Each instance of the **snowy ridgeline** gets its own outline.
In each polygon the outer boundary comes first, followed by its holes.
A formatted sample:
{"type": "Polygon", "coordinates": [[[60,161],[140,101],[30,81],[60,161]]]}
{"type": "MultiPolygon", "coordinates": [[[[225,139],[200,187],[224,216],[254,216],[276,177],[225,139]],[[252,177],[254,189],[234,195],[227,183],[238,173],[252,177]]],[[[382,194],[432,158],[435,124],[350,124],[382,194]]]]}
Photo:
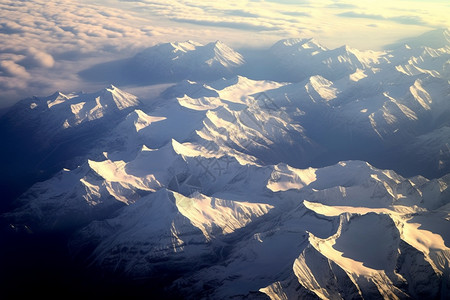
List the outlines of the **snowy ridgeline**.
{"type": "MultiPolygon", "coordinates": [[[[312,40],[293,39],[278,42],[269,51],[284,71],[299,78],[297,82],[254,80],[239,75],[211,81],[184,80],[169,88],[150,104],[143,104],[136,97],[113,86],[96,93],[55,94],[45,98],[33,97],[19,102],[1,121],[12,144],[18,133],[26,132],[33,141],[36,158],[29,164],[42,169],[67,164],[66,168],[47,180],[33,185],[14,202],[14,209],[2,214],[2,222],[14,231],[35,233],[70,232],[68,246],[74,258],[105,273],[121,274],[127,278],[153,278],[162,274],[173,274],[164,281],[163,289],[187,298],[303,299],[446,298],[450,284],[450,174],[450,154],[449,31],[439,31],[444,43],[434,48],[418,43],[383,52],[360,51],[346,47],[329,50],[312,40]]],[[[243,56],[219,42],[204,46],[191,41],[161,45],[136,55],[147,69],[176,60],[178,70],[202,66],[236,70],[246,64],[243,56]]],[[[10,154],[9,168],[15,168],[14,159],[30,150],[21,149],[10,154]]]]}

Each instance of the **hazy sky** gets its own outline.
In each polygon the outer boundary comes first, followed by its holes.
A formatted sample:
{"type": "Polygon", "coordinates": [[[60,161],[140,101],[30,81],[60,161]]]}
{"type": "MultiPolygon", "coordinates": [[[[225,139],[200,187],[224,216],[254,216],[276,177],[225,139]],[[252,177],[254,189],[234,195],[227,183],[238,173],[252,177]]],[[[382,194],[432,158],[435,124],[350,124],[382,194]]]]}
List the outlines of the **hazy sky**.
{"type": "Polygon", "coordinates": [[[435,28],[450,27],[450,1],[446,0],[363,0],[337,1],[313,0],[309,1],[267,0],[196,1],[186,0],[142,0],[138,1],[118,0],[77,1],[63,0],[1,0],[0,8],[0,107],[6,106],[23,97],[34,95],[46,95],[56,90],[69,91],[94,88],[79,79],[77,73],[88,66],[103,61],[129,56],[144,48],[160,42],[194,40],[205,43],[210,41],[221,40],[235,48],[268,46],[280,39],[290,37],[314,37],[325,46],[333,48],[346,44],[359,49],[378,49],[401,38],[415,36],[435,28]]]}

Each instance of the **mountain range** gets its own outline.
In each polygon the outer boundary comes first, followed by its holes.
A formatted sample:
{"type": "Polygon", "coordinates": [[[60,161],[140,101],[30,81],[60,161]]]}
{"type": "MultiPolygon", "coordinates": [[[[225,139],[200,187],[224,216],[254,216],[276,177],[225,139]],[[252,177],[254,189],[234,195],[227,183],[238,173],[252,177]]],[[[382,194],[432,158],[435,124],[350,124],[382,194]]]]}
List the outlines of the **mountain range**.
{"type": "MultiPolygon", "coordinates": [[[[155,99],[145,102],[113,85],[94,93],[56,93],[47,97],[32,97],[19,102],[0,118],[0,128],[5,142],[2,148],[2,193],[5,197],[0,223],[4,240],[11,241],[2,251],[6,266],[2,276],[10,293],[19,285],[20,274],[31,267],[14,268],[23,257],[14,253],[16,245],[35,246],[57,236],[57,250],[64,252],[62,263],[68,267],[62,272],[52,252],[34,253],[31,266],[41,266],[37,260],[55,264],[46,278],[29,278],[47,287],[54,279],[74,289],[80,285],[93,289],[99,295],[150,294],[165,299],[448,299],[450,284],[450,71],[450,34],[448,30],[437,30],[385,51],[361,51],[344,46],[330,51],[313,39],[285,39],[258,54],[258,59],[241,54],[220,42],[204,45],[191,41],[157,45],[113,66],[119,70],[133,70],[143,83],[157,78],[176,82],[155,99]],[[274,69],[262,79],[265,69],[274,69]]],[[[93,74],[111,68],[111,64],[93,67],[84,74],[93,74]]]]}

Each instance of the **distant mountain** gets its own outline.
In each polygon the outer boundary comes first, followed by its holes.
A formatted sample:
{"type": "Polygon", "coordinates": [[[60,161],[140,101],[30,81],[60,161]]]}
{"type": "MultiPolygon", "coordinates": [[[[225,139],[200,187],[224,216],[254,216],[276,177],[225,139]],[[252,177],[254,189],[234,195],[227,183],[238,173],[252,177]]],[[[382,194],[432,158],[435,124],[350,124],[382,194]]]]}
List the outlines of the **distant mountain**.
{"type": "Polygon", "coordinates": [[[205,45],[192,41],[185,42],[163,43],[146,49],[130,58],[98,65],[81,72],[80,75],[86,79],[95,81],[102,80],[124,84],[145,84],[167,82],[174,82],[186,79],[195,80],[211,80],[218,79],[236,74],[236,69],[246,63],[242,55],[225,44],[219,41],[213,42],[205,45]]]}
{"type": "Polygon", "coordinates": [[[285,73],[283,80],[292,81],[300,81],[310,76],[319,75],[331,80],[335,80],[351,74],[359,70],[365,70],[375,68],[379,65],[386,62],[385,52],[367,51],[362,51],[345,46],[330,50],[321,45],[313,39],[288,39],[279,41],[270,48],[268,55],[274,60],[273,64],[280,74],[285,73]]]}
{"type": "Polygon", "coordinates": [[[434,64],[432,68],[440,68],[447,77],[450,73],[450,66],[442,55],[448,52],[450,36],[448,29],[439,29],[424,34],[418,37],[412,38],[387,47],[385,51],[358,50],[345,45],[334,49],[328,49],[313,38],[294,38],[280,40],[268,49],[250,50],[238,52],[220,41],[213,42],[206,45],[193,41],[163,43],[146,49],[130,58],[101,64],[80,72],[81,76],[90,81],[106,81],[115,82],[125,85],[144,85],[153,83],[170,82],[185,80],[213,80],[236,75],[241,75],[254,79],[268,79],[278,81],[298,82],[315,75],[319,75],[331,80],[337,80],[357,72],[371,72],[394,65],[400,65],[404,72],[420,72],[430,66],[422,66],[421,57],[434,57],[438,56],[445,61],[427,60],[426,64],[434,64]],[[415,66],[410,66],[412,58],[415,66]]]}
{"type": "Polygon", "coordinates": [[[394,44],[390,45],[385,48],[392,49],[403,46],[403,45],[407,45],[414,48],[419,47],[427,47],[436,49],[449,47],[450,39],[450,30],[447,28],[440,29],[436,29],[432,31],[427,32],[417,37],[408,38],[394,44]]]}
{"type": "Polygon", "coordinates": [[[161,78],[176,78],[207,79],[207,76],[230,76],[236,68],[244,64],[244,58],[238,53],[223,43],[219,41],[205,45],[191,41],[183,42],[161,44],[147,49],[139,53],[132,59],[130,67],[148,74],[148,76],[157,76],[161,78]]]}

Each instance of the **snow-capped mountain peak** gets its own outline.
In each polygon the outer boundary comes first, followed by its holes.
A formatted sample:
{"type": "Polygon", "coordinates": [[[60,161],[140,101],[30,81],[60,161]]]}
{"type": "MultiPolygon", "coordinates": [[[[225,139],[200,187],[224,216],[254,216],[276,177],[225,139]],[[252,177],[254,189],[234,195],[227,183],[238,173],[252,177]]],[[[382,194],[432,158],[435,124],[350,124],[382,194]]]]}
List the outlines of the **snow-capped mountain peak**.
{"type": "Polygon", "coordinates": [[[173,52],[178,52],[178,51],[186,53],[187,52],[195,50],[198,47],[203,45],[201,44],[191,40],[187,40],[189,41],[181,42],[173,42],[166,44],[162,44],[161,47],[162,48],[169,46],[173,48],[173,52]]]}
{"type": "Polygon", "coordinates": [[[149,48],[136,55],[133,59],[133,66],[140,72],[151,74],[157,74],[161,78],[172,76],[182,78],[202,78],[213,76],[223,76],[232,74],[232,70],[240,66],[244,63],[244,57],[225,44],[219,41],[213,42],[205,45],[191,41],[186,42],[182,42],[162,44],[149,48]]]}
{"type": "Polygon", "coordinates": [[[34,97],[22,100],[12,107],[9,113],[4,116],[6,120],[11,119],[16,128],[33,132],[32,138],[41,141],[42,145],[47,145],[60,139],[69,128],[79,128],[72,132],[80,130],[80,135],[86,135],[81,133],[93,122],[100,127],[110,122],[114,124],[120,120],[113,120],[114,117],[126,115],[135,107],[142,105],[137,97],[112,85],[103,89],[92,93],[71,93],[65,94],[57,92],[47,97],[34,97]]]}
{"type": "Polygon", "coordinates": [[[281,40],[274,44],[271,49],[272,52],[276,52],[280,51],[284,52],[291,51],[292,54],[299,54],[303,52],[313,55],[320,53],[327,50],[327,48],[323,46],[313,38],[293,38],[281,40]]]}
{"type": "Polygon", "coordinates": [[[115,85],[110,85],[109,87],[105,88],[103,95],[106,99],[105,100],[109,102],[111,102],[106,104],[107,105],[112,104],[119,110],[123,110],[132,107],[138,106],[141,104],[140,103],[137,97],[114,86],[115,85]]]}
{"type": "Polygon", "coordinates": [[[220,41],[216,41],[216,42],[208,44],[204,46],[206,50],[212,50],[214,54],[210,59],[205,62],[210,66],[216,62],[225,67],[226,68],[232,68],[240,66],[244,64],[244,60],[243,56],[238,53],[224,43],[220,41]]]}

